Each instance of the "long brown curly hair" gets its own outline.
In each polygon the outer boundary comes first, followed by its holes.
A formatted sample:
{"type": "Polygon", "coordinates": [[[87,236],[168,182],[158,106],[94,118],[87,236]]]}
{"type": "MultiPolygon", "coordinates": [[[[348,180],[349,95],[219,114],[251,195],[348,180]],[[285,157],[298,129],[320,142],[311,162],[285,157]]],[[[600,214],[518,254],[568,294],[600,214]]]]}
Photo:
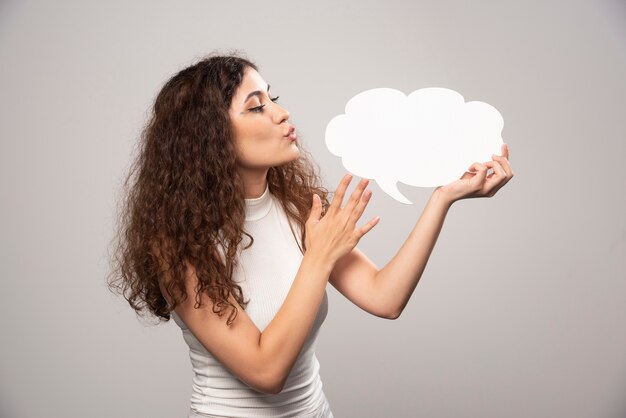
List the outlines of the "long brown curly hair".
{"type": "MultiPolygon", "coordinates": [[[[237,316],[237,307],[228,300],[230,294],[245,309],[249,301],[245,301],[241,287],[232,280],[233,269],[236,265],[238,248],[244,234],[250,238],[249,248],[255,239],[244,230],[245,208],[243,181],[237,170],[233,131],[228,112],[233,95],[241,83],[247,66],[259,71],[257,66],[238,52],[223,55],[213,53],[177,73],[166,82],[157,96],[148,121],[141,133],[133,162],[123,184],[110,260],[112,267],[107,279],[109,290],[125,297],[138,316],[148,313],[163,321],[169,321],[171,311],[188,297],[184,283],[187,263],[194,267],[197,278],[195,309],[201,307],[201,293],[206,293],[213,301],[213,311],[221,317],[230,307],[227,325],[231,324],[237,316]],[[169,277],[167,290],[173,301],[170,306],[160,290],[159,277],[167,272],[169,277]]],[[[300,252],[305,253],[305,223],[310,213],[313,192],[320,196],[324,214],[328,207],[328,190],[321,185],[318,167],[298,139],[296,143],[301,151],[299,158],[283,165],[269,168],[267,178],[269,190],[280,202],[288,217],[299,225],[301,234],[300,252]]]]}

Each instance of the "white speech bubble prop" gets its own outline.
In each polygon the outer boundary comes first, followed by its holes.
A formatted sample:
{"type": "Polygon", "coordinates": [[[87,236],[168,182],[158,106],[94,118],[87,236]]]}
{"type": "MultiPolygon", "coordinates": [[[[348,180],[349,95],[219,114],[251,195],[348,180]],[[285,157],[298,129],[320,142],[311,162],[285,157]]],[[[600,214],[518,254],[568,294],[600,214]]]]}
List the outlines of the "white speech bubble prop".
{"type": "Polygon", "coordinates": [[[351,98],[345,106],[345,114],[335,116],[327,125],[325,136],[326,145],[330,152],[342,158],[342,163],[346,170],[361,177],[375,180],[386,193],[401,203],[412,204],[397,188],[397,182],[419,187],[436,187],[458,180],[473,162],[490,162],[492,154],[501,155],[503,119],[497,109],[486,103],[478,101],[465,102],[463,96],[455,91],[444,88],[432,87],[416,90],[407,96],[401,91],[389,88],[378,88],[364,91],[351,98]]]}

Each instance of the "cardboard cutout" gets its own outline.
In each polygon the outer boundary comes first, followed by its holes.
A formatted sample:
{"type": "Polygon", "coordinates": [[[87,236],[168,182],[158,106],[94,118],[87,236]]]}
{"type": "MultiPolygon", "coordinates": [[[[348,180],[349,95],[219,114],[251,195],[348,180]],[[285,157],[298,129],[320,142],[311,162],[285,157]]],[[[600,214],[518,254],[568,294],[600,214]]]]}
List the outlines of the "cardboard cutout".
{"type": "Polygon", "coordinates": [[[330,152],[340,157],[346,170],[358,176],[376,181],[383,191],[401,203],[412,204],[397,188],[397,182],[419,187],[435,187],[455,181],[475,162],[490,162],[492,154],[501,155],[503,120],[501,114],[491,105],[478,101],[465,102],[463,96],[455,91],[444,88],[432,87],[416,90],[407,96],[401,91],[389,88],[376,88],[359,93],[348,101],[345,107],[345,114],[335,116],[327,125],[325,136],[326,145],[330,152]]]}

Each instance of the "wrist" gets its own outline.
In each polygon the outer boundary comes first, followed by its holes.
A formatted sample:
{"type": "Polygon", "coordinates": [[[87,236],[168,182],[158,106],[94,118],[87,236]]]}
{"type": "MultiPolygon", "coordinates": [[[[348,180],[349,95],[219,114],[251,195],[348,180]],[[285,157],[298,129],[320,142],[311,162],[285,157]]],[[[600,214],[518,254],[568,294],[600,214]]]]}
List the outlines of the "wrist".
{"type": "Polygon", "coordinates": [[[320,251],[318,251],[312,248],[307,250],[304,255],[302,262],[310,266],[316,270],[319,271],[330,274],[336,261],[329,257],[327,253],[320,251]]]}
{"type": "Polygon", "coordinates": [[[452,204],[459,199],[450,195],[441,187],[437,187],[433,192],[431,199],[432,200],[446,207],[446,208],[450,208],[452,204]]]}

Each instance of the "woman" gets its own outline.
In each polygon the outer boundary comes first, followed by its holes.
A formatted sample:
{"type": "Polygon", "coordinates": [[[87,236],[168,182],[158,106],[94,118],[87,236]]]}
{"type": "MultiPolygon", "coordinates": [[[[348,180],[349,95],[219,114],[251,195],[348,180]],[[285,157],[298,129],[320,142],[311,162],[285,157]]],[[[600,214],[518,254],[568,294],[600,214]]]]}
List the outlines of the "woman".
{"type": "Polygon", "coordinates": [[[149,123],[144,130],[138,156],[126,182],[128,193],[120,220],[114,270],[108,285],[126,298],[134,310],[177,322],[189,347],[194,376],[189,417],[333,417],[322,388],[318,362],[314,352],[316,337],[327,312],[327,282],[359,307],[378,317],[396,319],[405,307],[425,267],[451,203],[464,198],[491,196],[513,176],[506,147],[489,162],[473,164],[460,180],[435,189],[412,233],[391,262],[381,270],[355,246],[378,222],[378,216],[358,228],[357,224],[371,196],[367,179],[362,179],[343,205],[351,175],[343,177],[330,203],[310,157],[305,156],[286,109],[278,104],[254,63],[243,57],[212,55],[174,75],[158,93],[149,123]]]}

